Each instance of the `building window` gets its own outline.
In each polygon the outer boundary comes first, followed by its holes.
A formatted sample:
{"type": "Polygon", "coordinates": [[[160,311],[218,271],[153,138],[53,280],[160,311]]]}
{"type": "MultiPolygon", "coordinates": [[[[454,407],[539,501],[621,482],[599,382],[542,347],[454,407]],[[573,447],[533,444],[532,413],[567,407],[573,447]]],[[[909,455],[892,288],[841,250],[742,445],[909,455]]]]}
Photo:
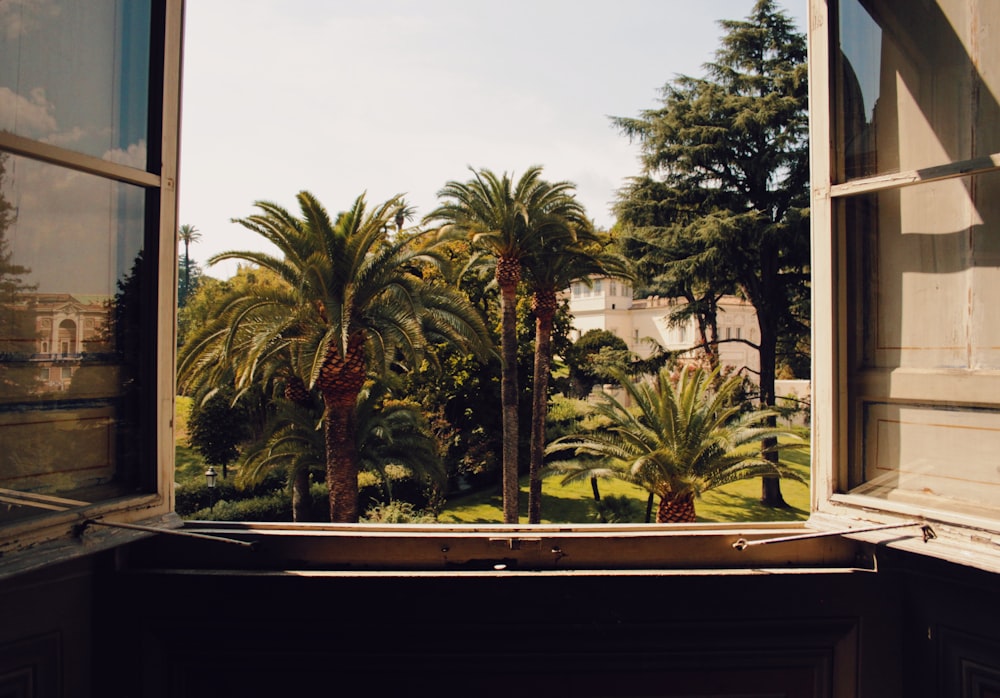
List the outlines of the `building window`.
{"type": "Polygon", "coordinates": [[[0,113],[0,196],[7,205],[16,202],[16,215],[0,219],[0,252],[5,256],[0,275],[0,375],[0,491],[7,506],[0,508],[0,530],[22,530],[26,522],[66,530],[59,522],[81,507],[121,500],[133,518],[169,510],[165,474],[172,466],[169,430],[161,430],[162,395],[169,395],[173,366],[157,364],[157,357],[171,355],[172,304],[173,288],[173,255],[181,4],[175,0],[97,0],[85,3],[54,0],[29,20],[9,28],[0,48],[0,93],[9,94],[0,113]],[[107,317],[50,319],[53,312],[82,301],[107,317]],[[40,382],[35,347],[63,355],[40,382]],[[86,338],[101,351],[83,352],[80,322],[89,329],[86,338]]]}
{"type": "Polygon", "coordinates": [[[617,296],[617,283],[613,280],[609,282],[609,295],[613,296],[617,296]]]}
{"type": "Polygon", "coordinates": [[[602,280],[598,279],[594,281],[593,287],[593,291],[595,295],[602,294],[602,280]]]}

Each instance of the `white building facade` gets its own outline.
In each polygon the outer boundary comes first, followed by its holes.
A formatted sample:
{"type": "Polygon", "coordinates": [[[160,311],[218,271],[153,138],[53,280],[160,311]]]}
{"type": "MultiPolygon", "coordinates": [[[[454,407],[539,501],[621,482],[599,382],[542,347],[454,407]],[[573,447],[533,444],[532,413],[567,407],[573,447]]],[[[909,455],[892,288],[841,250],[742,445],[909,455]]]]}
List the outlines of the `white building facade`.
{"type": "MultiPolygon", "coordinates": [[[[609,279],[594,279],[591,286],[582,281],[575,282],[568,291],[569,307],[573,320],[572,340],[576,340],[589,330],[598,329],[609,331],[624,340],[632,352],[643,358],[650,356],[657,344],[671,352],[685,352],[684,358],[695,359],[700,340],[696,322],[691,318],[679,324],[671,324],[670,315],[686,301],[655,296],[633,300],[633,288],[626,282],[609,279]]],[[[718,321],[720,362],[725,367],[742,372],[755,379],[760,371],[759,353],[756,348],[760,335],[754,307],[744,299],[727,295],[719,303],[718,321]]]]}

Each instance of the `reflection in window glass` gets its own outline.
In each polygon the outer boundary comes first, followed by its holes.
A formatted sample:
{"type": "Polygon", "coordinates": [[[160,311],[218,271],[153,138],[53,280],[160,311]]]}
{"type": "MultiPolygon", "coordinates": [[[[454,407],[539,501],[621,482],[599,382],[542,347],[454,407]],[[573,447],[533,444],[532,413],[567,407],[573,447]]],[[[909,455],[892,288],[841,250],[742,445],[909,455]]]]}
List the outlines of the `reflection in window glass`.
{"type": "Polygon", "coordinates": [[[940,0],[936,3],[903,3],[886,0],[843,0],[839,5],[836,101],[844,170],[843,178],[851,178],[918,169],[985,156],[1000,150],[1000,138],[995,127],[1000,113],[997,96],[1000,92],[1000,75],[981,69],[981,57],[992,59],[999,49],[995,33],[976,31],[979,26],[996,26],[1000,19],[1000,3],[981,3],[973,7],[965,0],[940,0]]]}
{"type": "Polygon", "coordinates": [[[1000,481],[996,476],[996,453],[1000,451],[1000,410],[969,400],[960,387],[973,375],[993,376],[1000,366],[1000,243],[1000,173],[958,178],[842,199],[838,207],[849,250],[850,306],[856,338],[851,350],[854,442],[862,445],[854,455],[852,492],[919,504],[919,498],[934,495],[937,504],[950,502],[965,508],[1000,509],[1000,481]],[[894,392],[907,375],[912,376],[905,393],[894,392]]]}
{"type": "Polygon", "coordinates": [[[68,0],[8,0],[1,5],[0,27],[0,130],[140,169],[147,169],[151,7],[149,0],[89,0],[85,3],[68,0]]]}
{"type": "MultiPolygon", "coordinates": [[[[140,474],[141,376],[136,365],[141,342],[151,334],[143,325],[153,320],[138,313],[138,299],[143,293],[143,246],[146,212],[144,189],[15,156],[0,154],[0,444],[0,493],[11,490],[88,502],[135,491],[142,484],[140,474]]],[[[38,513],[34,508],[0,508],[0,521],[38,513]]]]}
{"type": "Polygon", "coordinates": [[[856,325],[861,330],[855,350],[858,368],[1000,369],[1000,305],[994,301],[1000,297],[1000,172],[971,178],[959,178],[843,199],[842,207],[856,287],[853,301],[856,325]]]}

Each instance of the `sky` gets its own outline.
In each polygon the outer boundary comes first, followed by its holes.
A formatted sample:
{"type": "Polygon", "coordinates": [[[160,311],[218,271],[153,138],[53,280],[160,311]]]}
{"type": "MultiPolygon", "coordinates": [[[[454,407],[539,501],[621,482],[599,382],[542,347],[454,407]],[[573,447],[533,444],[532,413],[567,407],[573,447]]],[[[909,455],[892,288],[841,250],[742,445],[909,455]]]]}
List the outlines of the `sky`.
{"type": "MultiPolygon", "coordinates": [[[[371,206],[401,193],[421,217],[438,205],[437,193],[448,180],[467,181],[481,167],[516,177],[537,164],[548,181],[571,181],[582,204],[598,227],[610,227],[615,193],[639,171],[638,146],[616,131],[609,116],[633,117],[658,106],[659,88],[680,75],[702,76],[720,43],[719,19],[744,19],[755,0],[371,0],[200,0],[186,4],[178,223],[193,225],[201,234],[190,255],[211,276],[227,278],[235,272],[235,262],[206,265],[209,256],[227,250],[268,250],[265,241],[231,220],[254,214],[256,201],[275,202],[296,213],[296,193],[310,190],[334,216],[363,194],[371,206]]],[[[804,33],[807,0],[779,0],[778,4],[804,33]]]]}

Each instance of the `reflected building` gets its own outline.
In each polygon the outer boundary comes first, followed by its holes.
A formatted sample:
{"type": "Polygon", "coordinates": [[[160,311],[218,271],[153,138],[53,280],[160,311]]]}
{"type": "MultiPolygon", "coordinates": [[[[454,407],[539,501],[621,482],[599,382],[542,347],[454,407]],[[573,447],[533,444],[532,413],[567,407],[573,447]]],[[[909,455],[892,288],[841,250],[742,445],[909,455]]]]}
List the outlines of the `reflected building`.
{"type": "Polygon", "coordinates": [[[101,354],[107,352],[111,345],[109,334],[109,298],[96,296],[77,296],[67,293],[21,294],[21,303],[18,311],[24,313],[28,322],[35,329],[34,347],[29,359],[37,368],[40,392],[69,390],[74,375],[87,354],[101,354]]]}

